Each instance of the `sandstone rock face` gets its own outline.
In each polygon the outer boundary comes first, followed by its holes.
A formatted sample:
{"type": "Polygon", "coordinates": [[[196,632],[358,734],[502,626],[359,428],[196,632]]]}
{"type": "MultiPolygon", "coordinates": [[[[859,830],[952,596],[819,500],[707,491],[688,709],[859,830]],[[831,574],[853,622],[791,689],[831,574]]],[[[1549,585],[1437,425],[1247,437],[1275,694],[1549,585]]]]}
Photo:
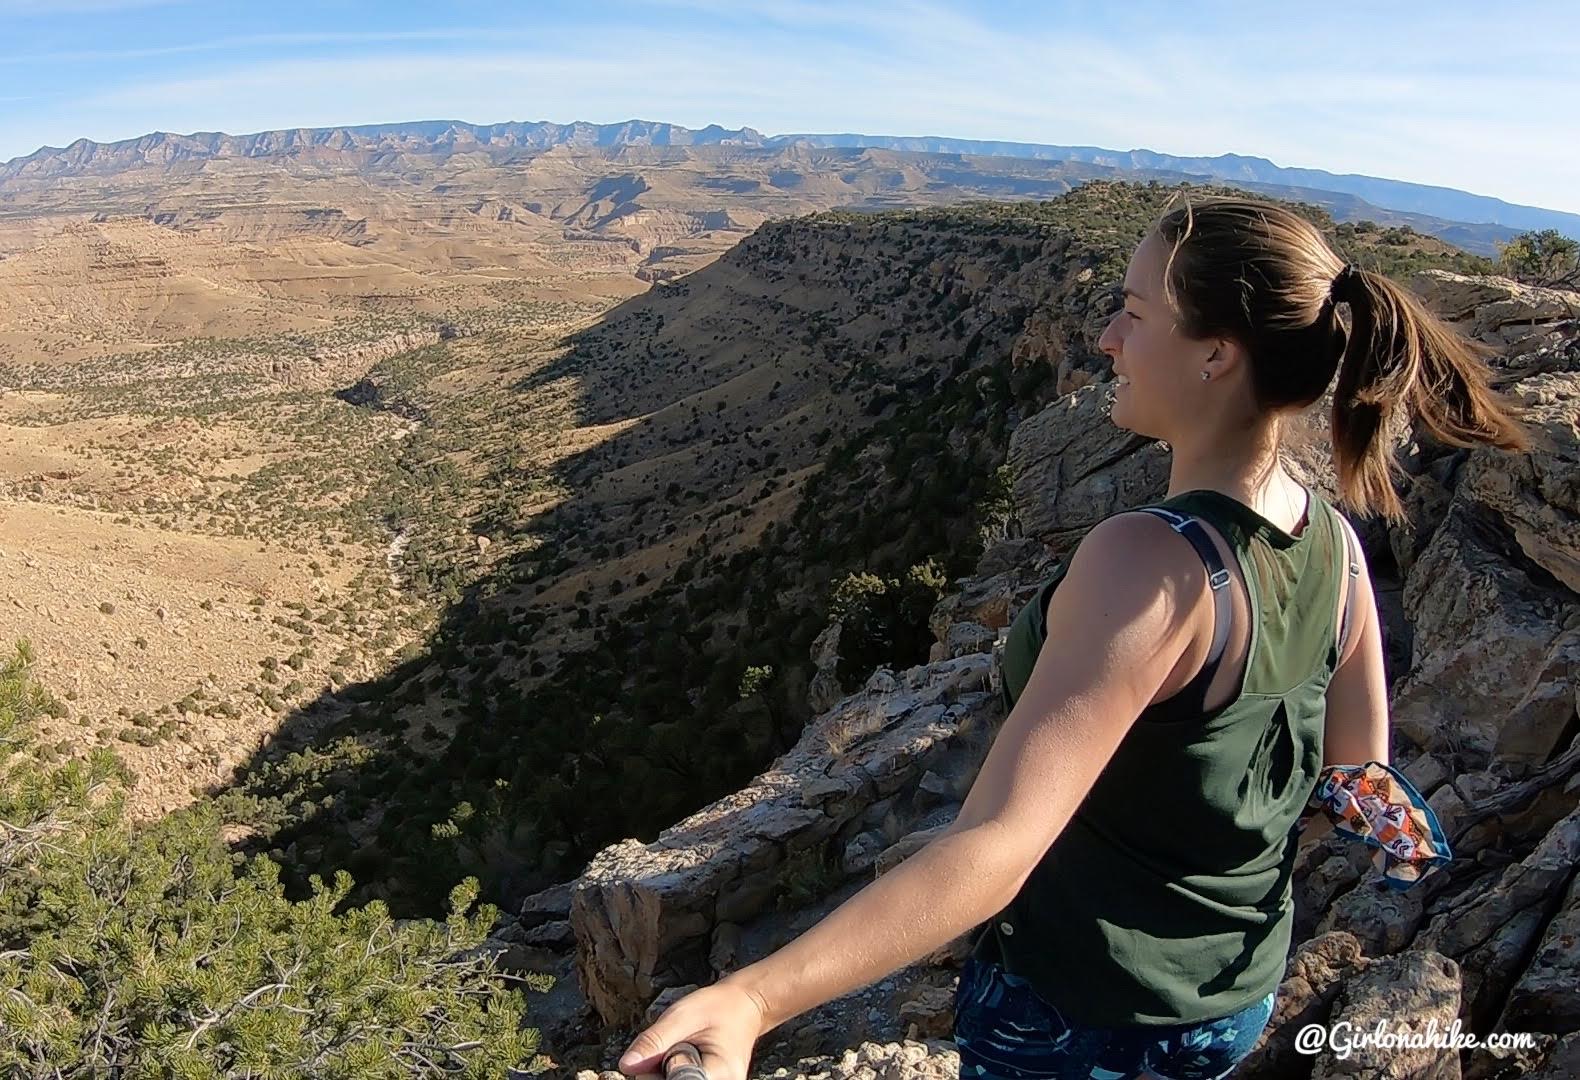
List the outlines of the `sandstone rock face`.
{"type": "Polygon", "coordinates": [[[1067,555],[1088,529],[1109,515],[1161,497],[1167,489],[1169,458],[1159,443],[1118,428],[1109,420],[1107,394],[1103,386],[1087,386],[1059,399],[1040,412],[1024,420],[1011,436],[1008,453],[1018,517],[1027,536],[1037,538],[1058,554],[1067,555]]]}
{"type": "Polygon", "coordinates": [[[1458,960],[1464,972],[1465,1020],[1479,1025],[1497,1013],[1560,893],[1580,865],[1580,809],[1555,826],[1528,857],[1506,868],[1491,887],[1480,889],[1433,918],[1414,944],[1419,947],[1458,960]]]}
{"type": "Polygon", "coordinates": [[[1450,1033],[1460,1007],[1459,967],[1454,961],[1433,952],[1410,952],[1376,961],[1346,982],[1335,1005],[1328,1048],[1316,1056],[1311,1075],[1314,1080],[1342,1077],[1363,1077],[1373,1080],[1458,1080],[1461,1074],[1458,1052],[1452,1048],[1355,1045],[1362,1033],[1381,1031],[1386,1035],[1450,1033]]]}
{"type": "Polygon", "coordinates": [[[1580,317],[1580,293],[1525,285],[1502,277],[1465,275],[1437,269],[1419,271],[1410,282],[1410,286],[1436,314],[1469,338],[1506,349],[1527,350],[1573,334],[1573,328],[1563,325],[1580,317]]]}
{"type": "Polygon", "coordinates": [[[635,1023],[661,989],[714,978],[708,961],[716,925],[748,919],[770,905],[781,884],[775,872],[797,854],[819,847],[840,847],[865,827],[864,817],[878,800],[910,798],[923,776],[955,753],[979,753],[971,736],[998,717],[986,687],[988,655],[972,654],[877,679],[810,724],[796,746],[743,790],[666,829],[652,845],[629,840],[601,851],[574,885],[570,919],[578,944],[578,973],[589,1003],[607,1023],[635,1023]]]}

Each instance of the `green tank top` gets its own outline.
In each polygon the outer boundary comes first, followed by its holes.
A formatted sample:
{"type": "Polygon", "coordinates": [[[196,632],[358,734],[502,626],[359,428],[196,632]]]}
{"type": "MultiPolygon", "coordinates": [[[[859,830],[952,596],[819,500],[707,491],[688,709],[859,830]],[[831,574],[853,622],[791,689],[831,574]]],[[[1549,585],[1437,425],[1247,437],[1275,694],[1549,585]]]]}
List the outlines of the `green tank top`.
{"type": "MultiPolygon", "coordinates": [[[[1321,771],[1325,692],[1337,666],[1336,620],[1346,549],[1336,510],[1309,487],[1307,524],[1297,538],[1224,493],[1199,488],[1153,504],[1196,516],[1218,531],[1234,551],[1249,594],[1251,626],[1244,675],[1237,694],[1217,709],[1179,708],[1178,701],[1202,702],[1205,687],[1191,686],[1142,712],[1072,818],[1008,906],[986,923],[973,945],[973,955],[993,960],[1023,979],[1074,1023],[1099,1026],[1188,1024],[1230,1015],[1266,996],[1281,982],[1291,941],[1293,911],[1291,887],[1298,821],[1321,771]]],[[[1000,665],[1007,703],[1019,696],[1043,643],[1043,602],[1065,573],[1063,565],[1012,621],[1000,665]]]]}

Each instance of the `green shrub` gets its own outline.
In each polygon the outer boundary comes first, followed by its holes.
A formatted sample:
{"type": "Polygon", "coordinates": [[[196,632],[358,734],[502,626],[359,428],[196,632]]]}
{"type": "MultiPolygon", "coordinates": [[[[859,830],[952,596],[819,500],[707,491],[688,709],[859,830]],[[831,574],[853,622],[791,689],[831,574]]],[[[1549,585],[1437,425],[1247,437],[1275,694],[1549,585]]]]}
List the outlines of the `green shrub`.
{"type": "Polygon", "coordinates": [[[1542,286],[1571,289],[1580,287],[1580,242],[1553,229],[1525,232],[1498,247],[1500,270],[1520,281],[1542,286]]]}
{"type": "Polygon", "coordinates": [[[49,696],[28,678],[29,652],[24,644],[0,671],[0,882],[0,1075],[31,1078],[308,1076],[332,1078],[450,1075],[489,1078],[531,1063],[538,1032],[520,1029],[525,999],[501,985],[491,957],[470,956],[498,915],[492,904],[475,908],[478,881],[468,878],[450,892],[448,917],[395,925],[382,901],[340,912],[354,882],[343,870],[327,885],[315,874],[309,899],[287,900],[275,861],[259,855],[237,869],[219,833],[219,810],[207,803],[139,828],[125,814],[126,768],[105,748],[59,766],[43,763],[30,735],[49,696]]]}

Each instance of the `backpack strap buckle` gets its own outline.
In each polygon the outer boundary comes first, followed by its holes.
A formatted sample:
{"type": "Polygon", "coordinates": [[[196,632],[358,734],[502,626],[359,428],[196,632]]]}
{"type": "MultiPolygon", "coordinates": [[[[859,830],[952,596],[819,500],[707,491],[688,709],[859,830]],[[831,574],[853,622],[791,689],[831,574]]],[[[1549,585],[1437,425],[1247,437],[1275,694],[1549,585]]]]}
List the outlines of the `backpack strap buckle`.
{"type": "Polygon", "coordinates": [[[1207,689],[1224,655],[1233,615],[1232,598],[1225,588],[1232,578],[1218,549],[1199,520],[1194,515],[1184,514],[1163,507],[1145,506],[1137,509],[1165,519],[1175,531],[1185,537],[1193,546],[1207,569],[1214,602],[1214,631],[1207,658],[1197,680],[1200,688],[1196,695],[1196,707],[1199,711],[1207,689]]]}

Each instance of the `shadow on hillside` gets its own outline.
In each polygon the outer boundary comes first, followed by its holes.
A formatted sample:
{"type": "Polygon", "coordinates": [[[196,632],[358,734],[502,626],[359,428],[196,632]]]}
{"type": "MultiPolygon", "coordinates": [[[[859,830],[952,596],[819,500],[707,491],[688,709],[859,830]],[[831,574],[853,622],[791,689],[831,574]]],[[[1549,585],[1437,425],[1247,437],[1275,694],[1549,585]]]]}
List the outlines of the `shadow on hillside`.
{"type": "MultiPolygon", "coordinates": [[[[282,849],[293,889],[306,892],[306,874],[347,869],[359,884],[352,904],[382,896],[398,914],[437,915],[455,881],[476,873],[486,898],[510,907],[524,895],[578,874],[591,855],[626,836],[651,841],[662,827],[745,785],[796,739],[808,714],[809,647],[824,627],[832,575],[853,568],[909,577],[876,590],[888,608],[840,648],[843,663],[923,663],[932,634],[904,603],[926,607],[928,583],[970,573],[978,521],[1007,448],[1010,415],[1028,415],[1054,396],[1053,364],[1011,360],[1024,329],[1058,346],[1062,362],[1107,366],[1094,342],[1115,302],[1113,285],[1129,251],[1172,193],[1170,188],[1084,185],[1071,200],[945,209],[922,218],[902,214],[858,235],[851,219],[829,219],[812,235],[801,220],[764,226],[710,265],[624,302],[566,341],[566,353],[522,374],[477,416],[508,430],[513,409],[569,391],[577,425],[624,428],[556,436],[590,441],[557,461],[549,475],[570,494],[551,511],[524,521],[504,507],[468,522],[487,531],[532,528],[547,544],[502,559],[453,598],[421,652],[382,677],[312,703],[284,720],[274,744],[251,758],[224,802],[233,817],[277,830],[255,847],[282,849]],[[645,577],[595,595],[582,571],[661,543],[645,577]],[[772,496],[778,521],[729,554],[712,546],[741,527],[733,515],[772,496]],[[402,711],[415,706],[454,734],[429,756],[413,750],[402,711]],[[575,635],[553,671],[532,650],[575,635]],[[797,491],[798,469],[828,465],[797,491]]],[[[496,469],[483,503],[515,489],[491,447],[457,438],[451,447],[496,469]]],[[[446,434],[446,411],[429,410],[435,437],[446,434]]]]}
{"type": "MultiPolygon", "coordinates": [[[[483,879],[484,897],[510,908],[526,894],[576,875],[599,848],[628,836],[651,841],[662,827],[744,785],[795,739],[806,712],[805,674],[827,584],[807,568],[865,566],[880,543],[901,551],[955,551],[938,540],[967,517],[968,484],[1001,464],[1007,413],[1040,407],[1052,392],[1051,364],[1010,363],[1011,346],[1035,308],[1038,336],[1080,363],[1111,308],[1115,271],[1173,189],[1083,185],[1068,215],[972,208],[967,228],[951,218],[935,237],[951,258],[995,271],[992,311],[978,319],[959,275],[927,277],[940,252],[862,248],[814,263],[791,230],[766,226],[710,265],[624,302],[567,341],[565,354],[514,380],[500,409],[568,389],[579,426],[629,423],[560,458],[548,474],[570,496],[527,523],[507,512],[469,520],[486,531],[528,527],[549,537],[546,547],[505,557],[453,598],[421,652],[380,678],[319,698],[284,719],[271,746],[253,755],[221,801],[232,817],[275,830],[253,850],[282,849],[292,890],[305,894],[308,874],[347,869],[359,884],[351,903],[383,897],[397,915],[441,915],[450,886],[471,873],[483,879]],[[709,543],[736,527],[719,502],[731,484],[822,461],[847,472],[793,530],[802,577],[734,575],[734,592],[692,575],[709,543]],[[580,572],[656,542],[675,541],[668,561],[650,560],[649,592],[622,609],[578,588],[580,572]],[[411,748],[402,709],[433,712],[454,735],[429,756],[411,748]],[[526,692],[520,672],[537,679],[532,649],[580,629],[589,640],[526,692]],[[887,447],[840,441],[900,398],[908,411],[887,447]],[[888,528],[842,530],[856,503],[834,501],[862,483],[855,495],[912,531],[899,541],[888,528]],[[746,251],[769,267],[759,283],[799,279],[778,292],[761,286],[758,305],[734,303],[746,251]],[[862,338],[845,330],[867,313],[851,308],[893,300],[901,328],[862,338]],[[745,693],[743,674],[776,664],[768,692],[745,693]],[[798,409],[795,379],[819,388],[821,414],[798,409]],[[771,444],[754,441],[783,415],[806,426],[778,429],[771,444]],[[724,642],[712,614],[745,615],[724,642]],[[890,451],[887,464],[852,465],[871,449],[890,451]],[[866,404],[832,416],[866,389],[866,404]],[[972,445],[952,455],[947,436],[972,445]]],[[[728,559],[763,566],[768,539],[728,559]]],[[[754,503],[766,493],[747,484],[738,502],[754,503]]],[[[431,410],[430,426],[443,434],[447,414],[431,410]]]]}
{"type": "MultiPolygon", "coordinates": [[[[605,769],[614,782],[633,762],[602,751],[586,717],[573,714],[577,690],[553,685],[552,677],[531,696],[495,686],[476,694],[497,672],[528,668],[519,645],[532,642],[557,607],[566,620],[573,612],[537,598],[531,566],[542,553],[525,552],[500,561],[445,608],[420,654],[376,679],[327,693],[285,717],[268,746],[254,752],[219,796],[229,815],[281,823],[272,841],[254,838],[243,849],[282,853],[293,892],[306,894],[306,875],[346,868],[358,882],[352,903],[382,897],[398,915],[439,915],[444,894],[464,874],[486,869],[484,898],[512,909],[527,894],[579,873],[587,856],[623,834],[650,840],[664,826],[756,775],[773,757],[759,755],[721,779],[716,754],[730,751],[720,730],[699,739],[684,725],[658,747],[638,734],[673,722],[684,701],[634,699],[626,739],[646,756],[647,785],[663,785],[661,801],[639,782],[600,804],[572,804],[566,775],[539,808],[539,826],[514,818],[521,805],[504,798],[495,817],[472,833],[457,804],[469,803],[475,820],[487,817],[489,791],[554,786],[560,768],[605,769]],[[456,736],[435,756],[418,755],[406,744],[403,711],[412,706],[434,713],[451,708],[456,736]],[[461,828],[449,860],[435,855],[434,829],[453,821],[461,828]],[[671,808],[662,819],[644,820],[632,834],[632,809],[650,803],[671,808]],[[236,809],[244,795],[258,803],[236,809]]],[[[594,491],[611,466],[663,455],[689,439],[702,447],[742,437],[746,422],[716,414],[695,422],[663,413],[676,400],[707,391],[772,358],[755,355],[708,369],[668,347],[653,350],[655,313],[686,323],[693,297],[708,298],[728,270],[728,255],[706,267],[615,306],[600,322],[568,338],[566,354],[515,382],[509,392],[526,397],[567,379],[576,380],[576,422],[585,426],[641,415],[632,427],[555,463],[550,475],[573,495],[533,525],[557,535],[555,555],[572,563],[547,582],[598,561],[587,542],[608,514],[594,491]]],[[[709,504],[717,490],[681,495],[670,520],[709,504]]],[[[792,741],[795,723],[783,722],[769,744],[775,754],[792,741]]],[[[653,473],[655,505],[665,505],[659,484],[663,471],[653,473]]],[[[583,614],[609,597],[594,596],[579,607],[583,614]]],[[[622,677],[618,658],[611,657],[610,680],[622,677]]],[[[705,324],[728,331],[728,324],[710,315],[705,324]]]]}
{"type": "MultiPolygon", "coordinates": [[[[233,817],[276,830],[257,847],[282,849],[293,889],[345,867],[360,885],[351,902],[383,897],[398,914],[437,915],[455,881],[475,873],[487,898],[509,907],[526,894],[576,875],[600,848],[629,836],[651,841],[664,826],[745,785],[796,739],[808,714],[809,649],[824,625],[833,575],[853,569],[882,571],[861,609],[872,620],[839,648],[846,666],[924,663],[932,634],[911,608],[929,608],[927,590],[969,572],[980,546],[978,509],[989,502],[1014,416],[1028,415],[1055,396],[1054,364],[1012,359],[1027,327],[1066,363],[1107,367],[1094,342],[1112,308],[1125,257],[1175,191],[1161,185],[1084,185],[1053,203],[996,203],[894,215],[873,228],[854,215],[766,224],[710,265],[620,304],[476,414],[490,429],[509,428],[513,410],[568,392],[580,427],[626,426],[556,435],[573,448],[549,472],[568,497],[530,520],[502,505],[514,478],[486,443],[450,445],[495,471],[468,523],[487,532],[532,529],[547,543],[494,563],[484,578],[458,590],[421,652],[383,677],[314,703],[285,719],[275,744],[249,761],[227,800],[233,817]],[[607,597],[587,570],[627,555],[629,547],[646,553],[645,580],[609,577],[607,597]],[[414,750],[402,709],[438,714],[433,755],[414,750]],[[776,520],[727,551],[749,507],[771,497],[776,520]],[[554,671],[533,650],[570,638],[554,671]]],[[[430,409],[433,437],[445,434],[446,411],[430,409]]]]}

